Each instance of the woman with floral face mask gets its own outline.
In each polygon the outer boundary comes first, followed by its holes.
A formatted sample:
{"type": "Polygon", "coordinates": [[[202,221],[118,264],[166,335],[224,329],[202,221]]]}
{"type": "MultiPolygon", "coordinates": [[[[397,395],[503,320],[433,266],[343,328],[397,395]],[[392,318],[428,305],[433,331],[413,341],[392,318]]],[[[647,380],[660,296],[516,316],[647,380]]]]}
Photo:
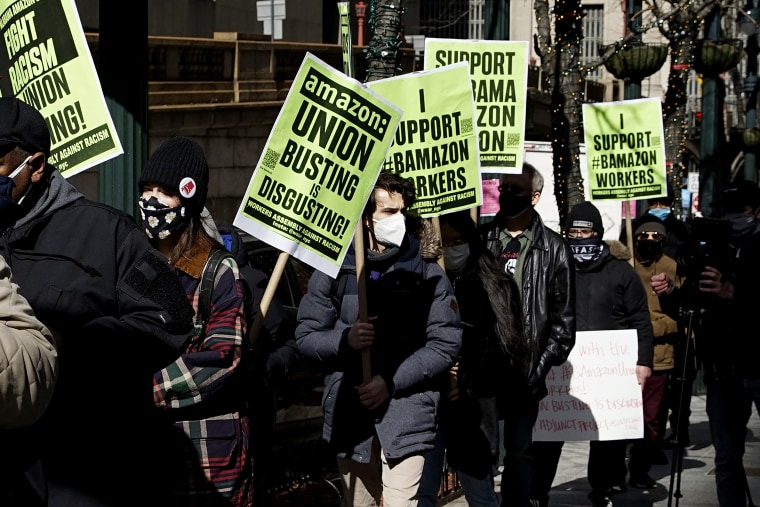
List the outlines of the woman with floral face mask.
{"type": "Polygon", "coordinates": [[[191,139],[175,137],[160,145],[144,168],[138,183],[141,194],[139,201],[141,225],[146,236],[176,270],[195,313],[195,333],[180,358],[154,375],[154,404],[163,411],[167,421],[166,452],[173,461],[170,468],[162,471],[172,488],[176,505],[199,506],[219,505],[223,498],[226,506],[252,506],[252,460],[249,449],[249,432],[248,401],[240,383],[250,358],[244,354],[247,324],[245,314],[247,292],[241,282],[237,265],[231,256],[225,257],[217,270],[210,299],[210,309],[206,323],[199,307],[200,279],[207,261],[214,250],[224,250],[224,246],[211,237],[204,227],[202,217],[208,186],[209,170],[202,148],[191,139]]]}
{"type": "Polygon", "coordinates": [[[431,453],[426,463],[420,490],[420,507],[433,507],[440,482],[444,446],[448,464],[457,471],[468,505],[479,507],[499,507],[499,501],[494,489],[493,472],[499,457],[499,413],[514,405],[514,400],[530,394],[527,382],[530,351],[523,330],[519,291],[513,277],[504,271],[479,238],[477,227],[468,210],[441,215],[440,222],[446,272],[453,285],[463,323],[462,348],[456,364],[451,368],[439,410],[439,421],[442,434],[437,452],[431,453]]]}

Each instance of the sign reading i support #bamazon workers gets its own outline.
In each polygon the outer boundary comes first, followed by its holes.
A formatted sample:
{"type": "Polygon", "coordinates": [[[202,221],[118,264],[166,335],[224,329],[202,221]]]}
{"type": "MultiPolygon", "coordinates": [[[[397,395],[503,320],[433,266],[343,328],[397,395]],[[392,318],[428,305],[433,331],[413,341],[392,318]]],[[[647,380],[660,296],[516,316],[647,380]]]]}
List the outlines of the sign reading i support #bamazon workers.
{"type": "Polygon", "coordinates": [[[384,169],[415,180],[416,201],[413,207],[423,217],[428,218],[463,209],[468,209],[481,204],[481,185],[476,130],[473,123],[474,107],[466,61],[429,70],[368,82],[369,87],[403,109],[404,113],[385,163],[384,169]]]}
{"type": "Polygon", "coordinates": [[[583,104],[583,114],[589,194],[592,200],[631,200],[667,196],[666,181],[666,166],[661,103],[660,98],[648,98],[605,103],[583,104]]]}

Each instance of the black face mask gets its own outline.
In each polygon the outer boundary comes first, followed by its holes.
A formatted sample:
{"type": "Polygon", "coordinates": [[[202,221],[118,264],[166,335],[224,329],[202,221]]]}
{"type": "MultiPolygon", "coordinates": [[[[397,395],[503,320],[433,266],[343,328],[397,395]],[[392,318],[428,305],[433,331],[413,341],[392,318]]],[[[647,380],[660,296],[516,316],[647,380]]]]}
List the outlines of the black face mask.
{"type": "Polygon", "coordinates": [[[511,218],[517,217],[524,212],[527,208],[531,206],[531,195],[521,195],[510,192],[501,192],[499,195],[499,200],[500,210],[506,217],[511,218]]]}
{"type": "Polygon", "coordinates": [[[636,250],[640,258],[645,261],[655,261],[663,254],[661,241],[651,240],[638,240],[636,243],[636,250]]]}
{"type": "Polygon", "coordinates": [[[568,238],[567,240],[573,253],[573,255],[575,262],[582,265],[595,262],[601,258],[603,251],[603,238],[600,236],[593,236],[589,238],[568,238]]]}

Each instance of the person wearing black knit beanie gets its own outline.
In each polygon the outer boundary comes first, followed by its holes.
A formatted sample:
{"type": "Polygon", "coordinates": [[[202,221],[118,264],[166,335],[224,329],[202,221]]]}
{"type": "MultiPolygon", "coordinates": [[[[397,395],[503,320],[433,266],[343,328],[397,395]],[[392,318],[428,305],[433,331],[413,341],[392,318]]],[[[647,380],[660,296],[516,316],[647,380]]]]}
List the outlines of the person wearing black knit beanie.
{"type": "Polygon", "coordinates": [[[253,504],[252,459],[250,445],[248,401],[246,390],[239,383],[250,359],[246,352],[248,289],[241,280],[237,264],[231,255],[223,256],[215,274],[209,302],[201,296],[201,279],[211,257],[216,257],[216,251],[226,251],[223,245],[210,236],[203,224],[202,214],[208,190],[209,169],[203,149],[194,141],[185,137],[174,137],[161,144],[147,162],[138,180],[140,220],[144,233],[175,269],[195,312],[196,332],[180,358],[154,375],[154,403],[173,422],[174,430],[167,435],[167,448],[176,461],[172,469],[164,471],[178,505],[214,505],[224,497],[226,506],[247,507],[253,504]]]}
{"type": "MultiPolygon", "coordinates": [[[[638,360],[629,366],[633,369],[640,387],[644,389],[653,364],[653,333],[645,289],[633,267],[629,264],[630,252],[617,242],[607,242],[603,240],[604,229],[600,213],[593,203],[586,201],[573,206],[566,219],[566,239],[573,253],[575,277],[575,303],[577,331],[636,329],[638,360]]],[[[589,498],[593,507],[613,507],[613,495],[626,490],[626,448],[627,440],[595,440],[590,442],[587,477],[591,490],[589,498]]],[[[541,506],[548,505],[549,494],[556,472],[561,453],[563,442],[534,442],[534,469],[532,479],[532,497],[541,506]]],[[[639,485],[646,479],[649,487],[649,477],[632,477],[631,484],[639,485]]]]}

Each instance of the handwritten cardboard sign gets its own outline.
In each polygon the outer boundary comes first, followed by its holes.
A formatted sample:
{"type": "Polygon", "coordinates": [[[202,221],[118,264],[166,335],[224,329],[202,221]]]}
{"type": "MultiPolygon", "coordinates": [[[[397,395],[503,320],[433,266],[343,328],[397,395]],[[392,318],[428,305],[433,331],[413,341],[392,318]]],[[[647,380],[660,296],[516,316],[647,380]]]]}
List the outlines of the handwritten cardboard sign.
{"type": "Polygon", "coordinates": [[[553,367],[547,378],[548,395],[540,401],[538,418],[533,431],[533,439],[537,441],[574,441],[635,439],[643,437],[643,410],[641,391],[635,375],[638,347],[636,330],[578,331],[575,345],[567,361],[562,365],[553,367]]]}

